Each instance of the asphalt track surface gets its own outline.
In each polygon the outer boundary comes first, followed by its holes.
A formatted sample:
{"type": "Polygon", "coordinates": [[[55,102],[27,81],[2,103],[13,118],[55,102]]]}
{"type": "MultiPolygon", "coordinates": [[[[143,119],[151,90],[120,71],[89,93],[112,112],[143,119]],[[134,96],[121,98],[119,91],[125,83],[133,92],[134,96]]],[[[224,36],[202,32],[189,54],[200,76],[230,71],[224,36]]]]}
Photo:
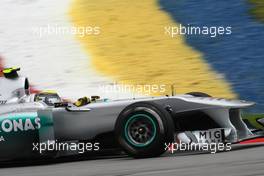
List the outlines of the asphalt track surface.
{"type": "Polygon", "coordinates": [[[125,156],[121,157],[115,157],[95,158],[78,161],[74,160],[41,163],[33,166],[21,165],[1,166],[0,171],[0,176],[91,176],[166,176],[188,176],[192,175],[199,176],[221,176],[225,175],[240,176],[257,176],[264,175],[264,149],[263,145],[258,147],[239,149],[233,151],[214,154],[192,154],[188,153],[166,154],[162,157],[146,159],[134,159],[125,156]]]}

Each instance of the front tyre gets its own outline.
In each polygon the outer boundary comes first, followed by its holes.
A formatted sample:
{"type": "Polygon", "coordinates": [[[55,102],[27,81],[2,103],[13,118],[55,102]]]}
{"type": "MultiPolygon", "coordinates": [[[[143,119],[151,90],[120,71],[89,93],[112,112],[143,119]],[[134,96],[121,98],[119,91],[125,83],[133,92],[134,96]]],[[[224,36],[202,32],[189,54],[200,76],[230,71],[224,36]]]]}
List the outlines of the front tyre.
{"type": "Polygon", "coordinates": [[[117,140],[121,147],[130,155],[136,158],[155,157],[160,155],[165,152],[165,144],[173,141],[174,128],[173,121],[170,114],[162,106],[152,102],[137,102],[126,107],[120,114],[116,122],[115,127],[115,132],[117,140]]]}
{"type": "Polygon", "coordinates": [[[200,92],[190,92],[185,94],[190,95],[191,95],[195,97],[212,97],[212,96],[206,93],[200,92]]]}

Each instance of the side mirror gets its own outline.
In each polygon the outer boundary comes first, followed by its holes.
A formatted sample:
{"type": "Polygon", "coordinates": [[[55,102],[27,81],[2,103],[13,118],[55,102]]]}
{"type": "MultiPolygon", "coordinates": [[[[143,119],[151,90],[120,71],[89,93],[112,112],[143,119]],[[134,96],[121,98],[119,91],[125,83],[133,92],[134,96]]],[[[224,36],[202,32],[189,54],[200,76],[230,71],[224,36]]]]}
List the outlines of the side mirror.
{"type": "Polygon", "coordinates": [[[54,107],[56,108],[61,107],[68,107],[68,103],[66,102],[62,102],[58,103],[54,103],[54,107]]]}
{"type": "Polygon", "coordinates": [[[95,100],[100,99],[100,96],[91,96],[91,101],[97,101],[95,100]]]}

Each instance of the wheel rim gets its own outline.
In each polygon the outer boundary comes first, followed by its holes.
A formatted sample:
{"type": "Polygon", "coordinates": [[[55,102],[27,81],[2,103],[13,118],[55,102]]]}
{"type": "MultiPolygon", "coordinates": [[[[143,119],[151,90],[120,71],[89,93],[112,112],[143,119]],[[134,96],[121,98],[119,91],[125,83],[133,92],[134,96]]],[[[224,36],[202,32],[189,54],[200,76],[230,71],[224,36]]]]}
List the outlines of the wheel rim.
{"type": "Polygon", "coordinates": [[[125,125],[125,137],[128,142],[132,145],[138,147],[144,147],[152,143],[153,140],[155,139],[157,131],[156,123],[154,121],[149,115],[145,114],[135,114],[137,115],[132,115],[128,120],[125,125]]]}

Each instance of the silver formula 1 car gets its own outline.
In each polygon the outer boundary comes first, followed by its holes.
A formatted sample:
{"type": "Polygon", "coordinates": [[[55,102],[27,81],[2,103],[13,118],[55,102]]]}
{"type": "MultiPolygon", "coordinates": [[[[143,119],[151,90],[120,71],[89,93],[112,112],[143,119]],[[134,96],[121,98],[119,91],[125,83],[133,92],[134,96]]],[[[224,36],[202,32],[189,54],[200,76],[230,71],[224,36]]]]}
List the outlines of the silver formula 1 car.
{"type": "Polygon", "coordinates": [[[19,77],[17,73],[19,69],[15,68],[11,68],[3,70],[5,77],[0,77],[0,160],[30,159],[34,158],[53,157],[76,154],[72,149],[72,144],[76,144],[75,147],[79,144],[89,143],[89,149],[84,153],[90,153],[87,151],[103,151],[109,149],[114,149],[123,151],[132,156],[137,158],[144,157],[153,157],[158,156],[165,152],[163,144],[175,141],[194,142],[213,142],[217,141],[234,143],[253,136],[253,134],[241,119],[241,109],[246,108],[253,105],[255,103],[239,100],[230,100],[217,98],[213,98],[206,94],[197,92],[190,93],[185,95],[119,100],[95,100],[85,105],[79,106],[73,103],[63,103],[59,96],[55,93],[44,93],[30,94],[29,87],[29,83],[27,78],[19,77]],[[55,144],[60,144],[64,146],[68,146],[67,150],[58,150],[58,145],[55,144]],[[53,147],[49,148],[48,144],[53,144],[53,147]],[[220,135],[215,135],[218,131],[220,135]]]}

